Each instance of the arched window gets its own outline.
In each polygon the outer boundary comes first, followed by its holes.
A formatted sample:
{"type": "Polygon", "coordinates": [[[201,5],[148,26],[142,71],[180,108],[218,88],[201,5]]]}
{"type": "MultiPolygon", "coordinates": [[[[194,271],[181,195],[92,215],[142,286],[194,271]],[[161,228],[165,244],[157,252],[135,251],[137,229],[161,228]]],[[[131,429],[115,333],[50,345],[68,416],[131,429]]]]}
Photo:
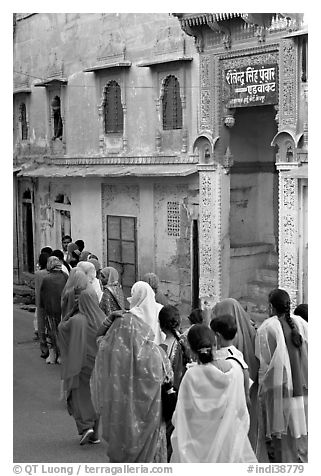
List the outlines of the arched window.
{"type": "Polygon", "coordinates": [[[175,76],[171,75],[166,78],[164,85],[164,93],[162,102],[163,120],[163,129],[165,130],[182,129],[182,107],[180,95],[180,89],[179,82],[175,76]]]}
{"type": "Polygon", "coordinates": [[[115,81],[110,81],[107,86],[105,90],[104,105],[104,119],[105,133],[123,133],[123,110],[121,100],[121,90],[119,84],[115,81]]]}
{"type": "Polygon", "coordinates": [[[53,118],[54,134],[52,139],[54,140],[58,138],[62,140],[63,132],[63,126],[61,114],[61,102],[59,96],[55,96],[51,102],[51,105],[53,113],[53,118]]]}
{"type": "Polygon", "coordinates": [[[28,138],[28,129],[27,118],[26,107],[25,103],[21,103],[20,108],[20,113],[21,131],[21,139],[23,140],[27,140],[28,138]]]}

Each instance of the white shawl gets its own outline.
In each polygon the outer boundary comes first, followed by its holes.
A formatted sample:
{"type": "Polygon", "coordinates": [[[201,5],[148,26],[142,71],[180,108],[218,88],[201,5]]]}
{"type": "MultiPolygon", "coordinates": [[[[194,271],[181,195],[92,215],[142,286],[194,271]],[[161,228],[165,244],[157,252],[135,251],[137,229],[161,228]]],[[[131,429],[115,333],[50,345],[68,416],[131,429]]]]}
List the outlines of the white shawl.
{"type": "Polygon", "coordinates": [[[231,361],[231,368],[226,374],[216,368],[212,363],[194,366],[188,369],[182,380],[179,391],[177,405],[172,420],[175,428],[171,438],[173,452],[170,463],[227,463],[258,462],[252,449],[247,435],[249,428],[249,415],[246,405],[242,370],[238,363],[231,361]]]}

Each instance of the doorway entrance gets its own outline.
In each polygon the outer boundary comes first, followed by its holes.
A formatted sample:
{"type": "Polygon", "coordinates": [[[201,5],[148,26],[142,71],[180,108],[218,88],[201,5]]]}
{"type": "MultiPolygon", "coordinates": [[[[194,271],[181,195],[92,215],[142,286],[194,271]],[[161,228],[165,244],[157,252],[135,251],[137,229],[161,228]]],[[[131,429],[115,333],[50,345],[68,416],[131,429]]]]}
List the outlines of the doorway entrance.
{"type": "Polygon", "coordinates": [[[119,280],[122,285],[125,298],[129,297],[131,294],[131,288],[137,279],[137,234],[136,217],[132,217],[107,215],[107,265],[113,267],[119,272],[119,280]]]}
{"type": "Polygon", "coordinates": [[[23,250],[22,262],[23,264],[23,271],[31,273],[35,272],[34,271],[34,249],[33,230],[33,226],[32,195],[30,189],[29,189],[24,192],[23,196],[22,205],[22,228],[23,250]]]}

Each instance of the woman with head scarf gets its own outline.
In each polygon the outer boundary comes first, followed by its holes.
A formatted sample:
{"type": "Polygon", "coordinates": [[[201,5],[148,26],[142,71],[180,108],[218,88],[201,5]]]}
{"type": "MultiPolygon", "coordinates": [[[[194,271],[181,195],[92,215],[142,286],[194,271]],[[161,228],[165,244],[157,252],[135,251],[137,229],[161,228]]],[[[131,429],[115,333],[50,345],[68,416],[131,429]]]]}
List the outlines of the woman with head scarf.
{"type": "Polygon", "coordinates": [[[75,306],[81,291],[85,290],[89,285],[89,281],[87,276],[81,268],[76,267],[71,269],[68,279],[62,293],[61,300],[61,304],[62,320],[68,319],[69,315],[73,310],[75,306]]]}
{"type": "Polygon", "coordinates": [[[59,349],[57,343],[57,327],[61,319],[61,295],[67,280],[67,275],[63,273],[60,260],[54,256],[50,256],[47,262],[48,275],[44,277],[40,289],[40,306],[44,311],[46,321],[46,325],[49,336],[50,343],[49,356],[46,361],[49,364],[57,363],[59,356],[59,349]]]}
{"type": "Polygon", "coordinates": [[[249,437],[253,448],[256,448],[257,430],[257,400],[258,374],[259,362],[255,355],[255,344],[256,330],[252,324],[250,317],[237,300],[232,298],[227,298],[217,303],[213,308],[211,317],[214,318],[229,315],[233,316],[236,319],[237,331],[236,335],[233,341],[233,345],[243,354],[244,360],[247,365],[251,384],[249,395],[250,399],[250,424],[249,437]]]}
{"type": "Polygon", "coordinates": [[[106,267],[101,270],[100,276],[103,287],[103,294],[102,298],[100,302],[100,307],[107,316],[114,311],[121,310],[125,309],[124,301],[124,297],[122,288],[118,281],[118,272],[115,268],[111,267],[106,267]]]}
{"type": "MultiPolygon", "coordinates": [[[[107,444],[107,454],[111,463],[163,463],[167,462],[166,439],[165,424],[162,420],[161,386],[164,381],[172,381],[172,370],[168,359],[164,351],[154,342],[155,337],[151,326],[144,321],[144,312],[134,314],[129,311],[123,312],[123,316],[115,319],[106,335],[100,342],[91,383],[93,403],[102,420],[102,435],[107,444]]],[[[133,300],[135,295],[134,289],[133,300]]]]}
{"type": "Polygon", "coordinates": [[[77,267],[84,271],[85,273],[88,277],[89,282],[94,290],[97,296],[98,302],[98,304],[101,300],[103,292],[101,288],[100,283],[96,276],[96,269],[93,263],[92,263],[88,261],[82,261],[77,264],[77,267]]]}
{"type": "Polygon", "coordinates": [[[269,311],[270,317],[264,321],[258,329],[256,340],[256,354],[260,363],[258,397],[259,407],[257,452],[259,462],[290,463],[307,462],[308,414],[308,325],[305,320],[290,313],[290,296],[284,289],[275,289],[269,293],[269,311]]]}
{"type": "Polygon", "coordinates": [[[86,287],[87,279],[82,271],[78,270],[71,276],[74,283],[73,290],[70,284],[68,293],[73,292],[74,296],[72,309],[66,314],[59,326],[59,343],[61,351],[62,370],[61,377],[63,379],[68,411],[74,417],[80,438],[81,446],[87,442],[98,443],[98,429],[99,417],[92,405],[90,387],[90,379],[94,365],[97,351],[96,333],[102,322],[104,315],[90,289],[86,287]]]}
{"type": "Polygon", "coordinates": [[[148,273],[143,276],[142,281],[146,282],[150,285],[153,290],[155,294],[155,298],[156,302],[164,306],[168,305],[168,301],[164,294],[160,291],[160,283],[159,279],[157,275],[153,273],[148,273]]]}
{"type": "Polygon", "coordinates": [[[254,381],[256,380],[258,371],[258,361],[255,355],[255,341],[256,331],[254,327],[251,323],[250,317],[236,299],[228,298],[217,303],[212,310],[212,318],[219,317],[226,315],[231,315],[235,317],[237,325],[237,333],[233,343],[238,350],[242,352],[245,361],[249,368],[250,378],[254,381]]]}
{"type": "Polygon", "coordinates": [[[154,341],[157,345],[164,341],[164,336],[161,331],[159,322],[158,318],[159,312],[163,306],[156,302],[154,292],[148,283],[142,281],[138,281],[132,286],[131,293],[131,297],[127,298],[130,304],[130,312],[143,320],[147,324],[151,327],[154,335],[154,341]]]}
{"type": "Polygon", "coordinates": [[[205,324],[196,324],[189,330],[188,337],[189,345],[197,357],[197,364],[187,370],[181,382],[175,411],[172,418],[174,429],[171,439],[173,451],[170,463],[253,463],[257,461],[248,439],[249,417],[245,399],[242,370],[239,364],[233,360],[228,360],[217,362],[215,358],[215,335],[205,324]]]}
{"type": "Polygon", "coordinates": [[[79,261],[87,261],[88,257],[89,255],[90,257],[91,253],[90,251],[84,251],[86,250],[82,251],[79,257],[79,261]]]}

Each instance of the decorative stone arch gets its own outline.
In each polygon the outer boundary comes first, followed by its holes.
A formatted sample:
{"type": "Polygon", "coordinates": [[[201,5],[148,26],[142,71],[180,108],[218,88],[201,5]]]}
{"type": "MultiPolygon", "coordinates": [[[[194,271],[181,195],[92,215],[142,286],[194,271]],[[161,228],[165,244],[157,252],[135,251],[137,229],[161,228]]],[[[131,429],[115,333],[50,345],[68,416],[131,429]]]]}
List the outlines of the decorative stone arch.
{"type": "Polygon", "coordinates": [[[197,136],[193,143],[193,154],[198,150],[199,159],[199,163],[204,165],[209,164],[214,164],[214,153],[216,145],[220,137],[218,136],[214,138],[210,132],[206,131],[202,131],[202,133],[197,136]]]}
{"type": "MultiPolygon", "coordinates": [[[[111,134],[115,134],[114,138],[115,137],[120,137],[120,143],[116,140],[116,149],[115,151],[119,152],[119,149],[127,150],[127,111],[125,89],[126,86],[124,77],[117,75],[108,78],[103,87],[99,105],[98,108],[99,119],[100,129],[100,149],[101,153],[106,153],[108,150],[113,151],[112,146],[107,136],[111,134]],[[117,83],[120,89],[120,94],[121,104],[123,116],[123,128],[122,132],[118,132],[107,134],[105,131],[105,113],[104,115],[108,86],[113,82],[117,83]]],[[[115,143],[115,140],[112,141],[115,143]]]]}
{"type": "Polygon", "coordinates": [[[296,133],[290,129],[283,129],[276,134],[271,143],[271,146],[277,147],[276,159],[276,163],[297,163],[298,161],[297,153],[300,141],[303,137],[303,133],[296,133]]]}
{"type": "Polygon", "coordinates": [[[167,130],[165,129],[164,128],[164,121],[163,102],[165,94],[165,85],[169,78],[174,78],[177,82],[179,89],[179,96],[181,112],[181,127],[178,129],[183,129],[184,125],[183,104],[183,102],[185,107],[185,100],[183,100],[182,93],[182,88],[181,84],[180,79],[177,74],[169,73],[162,78],[160,91],[160,95],[159,99],[161,107],[161,120],[162,130],[167,130]]]}

